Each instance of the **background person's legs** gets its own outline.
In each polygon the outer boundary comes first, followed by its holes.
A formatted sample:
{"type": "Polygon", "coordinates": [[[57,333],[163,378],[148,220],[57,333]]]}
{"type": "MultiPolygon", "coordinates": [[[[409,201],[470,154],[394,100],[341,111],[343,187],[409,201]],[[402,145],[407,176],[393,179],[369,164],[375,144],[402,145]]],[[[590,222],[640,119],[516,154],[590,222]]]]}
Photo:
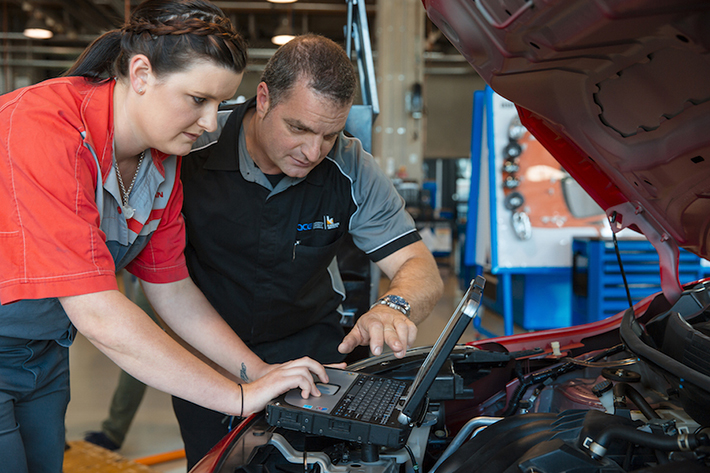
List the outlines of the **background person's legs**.
{"type": "MultiPolygon", "coordinates": [[[[109,416],[102,422],[101,431],[86,432],[85,440],[111,450],[116,450],[121,447],[146,391],[146,385],[125,372],[121,371],[118,384],[114,392],[109,409],[109,416]]],[[[158,324],[157,317],[147,299],[137,278],[123,269],[120,277],[125,295],[145,312],[158,324]]]]}
{"type": "Polygon", "coordinates": [[[127,433],[138,409],[145,393],[147,386],[122,370],[119,377],[119,382],[114,392],[109,410],[109,417],[102,422],[102,432],[113,442],[119,447],[123,444],[127,433]]]}

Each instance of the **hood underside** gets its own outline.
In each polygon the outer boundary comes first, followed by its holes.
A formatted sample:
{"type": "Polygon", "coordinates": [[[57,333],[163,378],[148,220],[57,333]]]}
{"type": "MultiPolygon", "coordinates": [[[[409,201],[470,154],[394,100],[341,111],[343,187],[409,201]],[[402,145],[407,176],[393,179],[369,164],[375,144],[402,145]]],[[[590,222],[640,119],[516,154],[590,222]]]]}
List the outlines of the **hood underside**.
{"type": "Polygon", "coordinates": [[[679,296],[679,283],[670,284],[677,262],[677,245],[705,258],[710,254],[708,235],[710,211],[710,1],[605,0],[570,1],[512,0],[423,0],[428,15],[495,92],[516,104],[523,123],[609,215],[616,231],[628,227],[643,233],[660,252],[665,293],[672,298],[679,296]]]}

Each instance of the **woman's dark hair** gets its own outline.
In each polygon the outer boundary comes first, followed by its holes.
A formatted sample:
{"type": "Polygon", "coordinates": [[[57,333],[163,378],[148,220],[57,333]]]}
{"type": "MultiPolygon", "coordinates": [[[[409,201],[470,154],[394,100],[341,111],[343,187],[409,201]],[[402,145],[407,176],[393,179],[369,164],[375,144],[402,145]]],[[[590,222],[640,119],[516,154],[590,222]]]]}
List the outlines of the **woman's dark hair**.
{"type": "Polygon", "coordinates": [[[287,96],[296,82],[302,78],[306,80],[310,89],[334,101],[340,105],[350,105],[354,99],[357,82],[353,65],[342,47],[333,41],[322,36],[311,34],[305,34],[297,37],[280,47],[267,63],[261,77],[261,81],[267,85],[269,92],[269,105],[272,109],[287,96]]]}
{"type": "Polygon", "coordinates": [[[147,0],[139,5],[133,12],[129,21],[120,29],[109,31],[95,40],[82,54],[64,76],[82,76],[94,80],[100,80],[115,76],[124,77],[128,74],[129,59],[136,54],[144,54],[149,60],[156,76],[187,69],[195,61],[208,60],[239,73],[245,69],[247,60],[247,48],[245,42],[219,8],[206,0],[147,0]]]}

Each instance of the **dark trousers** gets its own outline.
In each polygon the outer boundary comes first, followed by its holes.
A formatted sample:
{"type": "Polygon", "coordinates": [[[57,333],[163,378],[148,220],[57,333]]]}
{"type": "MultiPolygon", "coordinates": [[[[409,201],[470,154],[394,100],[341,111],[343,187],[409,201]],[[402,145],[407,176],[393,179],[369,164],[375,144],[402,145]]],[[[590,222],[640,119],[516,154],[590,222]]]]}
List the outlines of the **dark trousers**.
{"type": "Polygon", "coordinates": [[[242,420],[238,418],[232,418],[224,414],[201,407],[192,403],[176,397],[172,397],[173,408],[180,427],[181,434],[185,447],[188,471],[208,453],[212,447],[220,441],[229,431],[231,421],[231,427],[235,427],[242,420]]]}
{"type": "Polygon", "coordinates": [[[21,473],[62,473],[65,440],[64,418],[70,397],[68,349],[51,340],[19,340],[0,337],[0,470],[4,472],[21,473]]]}

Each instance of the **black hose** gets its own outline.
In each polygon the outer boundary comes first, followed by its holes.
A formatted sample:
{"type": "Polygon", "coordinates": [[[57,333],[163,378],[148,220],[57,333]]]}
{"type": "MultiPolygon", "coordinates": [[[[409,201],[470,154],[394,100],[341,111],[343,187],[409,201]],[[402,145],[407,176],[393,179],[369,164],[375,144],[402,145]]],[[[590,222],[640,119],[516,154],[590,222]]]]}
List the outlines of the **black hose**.
{"type": "Polygon", "coordinates": [[[419,465],[413,452],[410,446],[405,444],[405,448],[407,452],[408,453],[412,464],[412,468],[415,473],[419,473],[419,465]]]}
{"type": "Polygon", "coordinates": [[[660,417],[653,408],[639,392],[639,391],[629,384],[624,382],[618,382],[613,386],[614,404],[615,409],[626,407],[625,403],[620,399],[627,396],[641,411],[644,416],[648,419],[660,419],[660,417]]]}
{"type": "Polygon", "coordinates": [[[527,389],[532,383],[526,380],[522,380],[515,389],[508,404],[507,408],[502,414],[503,417],[509,417],[513,415],[517,410],[521,399],[527,389]]]}
{"type": "Polygon", "coordinates": [[[603,457],[610,444],[615,440],[620,440],[632,442],[636,445],[644,446],[649,448],[667,451],[671,451],[694,450],[700,446],[710,445],[710,439],[705,433],[697,434],[682,434],[675,436],[660,435],[641,431],[633,427],[629,426],[616,424],[606,427],[598,436],[594,441],[597,445],[589,445],[591,457],[598,458],[603,457]]]}
{"type": "MultiPolygon", "coordinates": [[[[541,383],[552,377],[556,378],[571,371],[583,368],[573,362],[567,362],[557,367],[531,374],[525,378],[519,375],[520,382],[513,393],[506,409],[502,414],[503,417],[508,417],[513,415],[518,409],[520,401],[527,390],[527,388],[534,384],[541,383]]],[[[624,344],[619,344],[594,356],[587,361],[594,362],[625,350],[624,344]]]]}

